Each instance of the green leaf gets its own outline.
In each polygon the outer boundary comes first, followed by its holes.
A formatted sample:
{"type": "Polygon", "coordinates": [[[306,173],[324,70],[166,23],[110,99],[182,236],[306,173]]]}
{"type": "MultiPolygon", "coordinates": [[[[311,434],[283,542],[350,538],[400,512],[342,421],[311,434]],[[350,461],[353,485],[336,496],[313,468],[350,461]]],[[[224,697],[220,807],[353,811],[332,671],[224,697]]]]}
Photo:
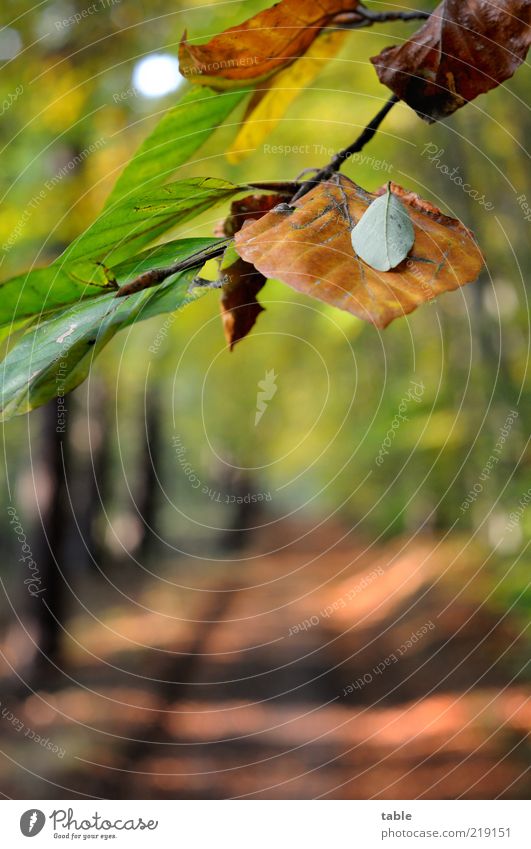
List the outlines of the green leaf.
{"type": "Polygon", "coordinates": [[[108,295],[86,301],[49,319],[27,332],[9,353],[2,365],[0,399],[0,421],[32,410],[58,395],[62,396],[74,388],[85,379],[96,356],[119,330],[136,322],[164,312],[172,312],[195,298],[187,291],[195,271],[188,270],[155,288],[124,298],[108,295]]]}
{"type": "Polygon", "coordinates": [[[16,336],[20,334],[22,330],[26,329],[32,321],[31,319],[23,319],[18,321],[9,323],[3,327],[0,327],[0,345],[8,341],[11,342],[16,336]]]}
{"type": "Polygon", "coordinates": [[[235,248],[232,242],[226,249],[223,254],[220,264],[219,268],[220,272],[222,272],[229,268],[241,259],[235,248]]]}
{"type": "Polygon", "coordinates": [[[351,236],[353,249],[360,258],[375,270],[382,271],[388,271],[394,268],[403,261],[411,249],[415,240],[414,229],[410,216],[402,202],[392,193],[388,184],[386,193],[371,203],[356,226],[352,229],[351,236]]]}
{"type": "Polygon", "coordinates": [[[44,315],[85,298],[92,298],[117,287],[106,268],[98,264],[105,257],[117,263],[132,255],[180,221],[184,221],[231,194],[221,192],[217,198],[210,195],[212,203],[208,203],[206,186],[199,205],[192,207],[197,181],[183,181],[181,195],[187,191],[190,195],[188,207],[185,201],[179,210],[178,189],[164,199],[159,196],[159,207],[156,213],[149,208],[148,186],[154,188],[162,183],[200,147],[245,96],[246,90],[221,94],[205,88],[195,88],[186,94],[161,120],[123,171],[107,201],[104,213],[50,266],[30,271],[0,283],[0,328],[22,321],[26,318],[44,315]],[[145,203],[144,218],[136,200],[126,204],[119,203],[133,193],[138,193],[143,189],[140,203],[145,203]],[[165,200],[167,206],[165,215],[160,206],[165,200]],[[77,264],[75,268],[65,267],[65,262],[77,264]]]}
{"type": "Polygon", "coordinates": [[[0,283],[0,327],[10,326],[12,322],[17,323],[27,318],[42,315],[84,298],[93,297],[115,289],[116,285],[103,267],[95,264],[80,264],[71,269],[60,267],[57,261],[47,267],[33,270],[0,283]]]}
{"type": "Polygon", "coordinates": [[[217,178],[192,178],[171,183],[154,189],[151,193],[135,196],[111,209],[107,209],[55,262],[61,264],[92,260],[109,266],[128,258],[171,228],[234,196],[244,188],[217,178]]]}
{"type": "MultiPolygon", "coordinates": [[[[0,420],[7,420],[13,416],[23,414],[43,404],[57,395],[65,395],[85,379],[95,357],[120,329],[154,316],[180,309],[198,297],[197,290],[189,291],[197,269],[189,269],[168,279],[159,285],[126,297],[118,298],[112,293],[80,302],[75,306],[54,314],[26,331],[20,340],[9,352],[0,369],[0,420]]],[[[122,283],[132,279],[146,267],[152,267],[151,261],[155,256],[161,261],[171,257],[171,261],[183,260],[222,240],[206,239],[188,239],[172,242],[146,252],[116,268],[122,283]]]]}
{"type": "Polygon", "coordinates": [[[139,190],[145,191],[165,182],[178,167],[185,163],[228,116],[249,91],[237,91],[221,94],[206,88],[193,88],[170,110],[164,116],[123,171],[106,202],[106,208],[123,199],[128,195],[139,190]]]}
{"type": "Polygon", "coordinates": [[[17,276],[0,284],[0,327],[34,316],[42,316],[80,300],[97,296],[117,288],[116,272],[108,266],[127,260],[152,241],[174,226],[237,194],[241,188],[225,181],[211,178],[195,178],[168,184],[148,194],[123,203],[112,210],[108,210],[57,259],[50,266],[17,276]]]}

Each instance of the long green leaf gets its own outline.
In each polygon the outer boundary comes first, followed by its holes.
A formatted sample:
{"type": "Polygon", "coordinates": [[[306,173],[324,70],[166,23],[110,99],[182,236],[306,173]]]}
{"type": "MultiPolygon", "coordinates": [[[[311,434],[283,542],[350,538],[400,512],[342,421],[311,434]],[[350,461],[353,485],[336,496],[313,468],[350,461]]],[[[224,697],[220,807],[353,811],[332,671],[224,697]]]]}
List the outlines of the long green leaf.
{"type": "MultiPolygon", "coordinates": [[[[116,298],[113,293],[83,301],[68,309],[58,312],[27,329],[18,343],[11,349],[0,368],[0,420],[5,420],[38,407],[56,395],[63,395],[84,380],[96,355],[119,330],[135,322],[178,309],[196,298],[197,294],[189,292],[189,285],[196,271],[191,269],[164,281],[159,285],[124,298],[116,298]]],[[[194,238],[175,241],[146,251],[116,267],[115,271],[121,283],[125,283],[146,269],[189,258],[223,240],[194,238]]]]}
{"type": "MultiPolygon", "coordinates": [[[[85,298],[92,298],[117,287],[112,274],[102,263],[119,262],[132,256],[175,224],[203,211],[209,205],[207,186],[200,193],[201,203],[194,207],[182,195],[189,189],[191,201],[198,185],[188,182],[181,193],[182,204],[179,210],[179,189],[170,190],[170,196],[158,197],[158,210],[151,210],[148,189],[154,189],[161,184],[200,147],[245,96],[246,90],[221,94],[202,87],[188,92],[161,120],[123,171],[108,199],[103,213],[50,267],[33,270],[0,283],[0,329],[18,324],[28,318],[44,315],[85,298]],[[139,202],[132,198],[129,205],[122,203],[133,194],[142,196],[139,202]]],[[[213,204],[223,198],[210,195],[213,204]]],[[[230,196],[230,191],[219,195],[230,196]]]]}
{"type": "Polygon", "coordinates": [[[56,261],[60,264],[64,262],[71,263],[90,260],[104,263],[107,267],[130,257],[171,228],[232,197],[241,191],[241,187],[220,179],[210,178],[192,178],[187,180],[176,181],[154,189],[149,193],[135,196],[111,209],[107,209],[56,261]]]}
{"type": "Polygon", "coordinates": [[[210,89],[201,87],[190,90],[161,120],[139,149],[120,176],[106,202],[106,209],[138,190],[147,191],[167,181],[180,165],[186,162],[228,116],[248,92],[242,91],[223,93],[215,92],[210,89]]]}
{"type": "Polygon", "coordinates": [[[17,323],[27,318],[42,315],[52,310],[64,307],[83,298],[93,297],[115,289],[116,285],[103,266],[81,263],[71,271],[67,266],[61,267],[56,262],[47,267],[36,269],[9,279],[0,284],[0,327],[10,326],[12,322],[17,323]]]}
{"type": "Polygon", "coordinates": [[[188,291],[195,271],[187,270],[158,286],[125,298],[117,298],[111,294],[86,301],[49,319],[26,333],[5,359],[0,374],[0,421],[26,413],[56,396],[63,396],[85,380],[94,359],[119,330],[137,322],[165,312],[172,312],[184,306],[196,297],[188,291]]]}
{"type": "Polygon", "coordinates": [[[117,285],[123,282],[117,278],[114,265],[134,257],[144,247],[174,226],[237,194],[241,188],[225,181],[208,178],[195,178],[171,183],[107,211],[56,260],[50,266],[17,276],[0,284],[0,327],[35,316],[41,316],[86,298],[91,298],[116,289],[117,285]]]}

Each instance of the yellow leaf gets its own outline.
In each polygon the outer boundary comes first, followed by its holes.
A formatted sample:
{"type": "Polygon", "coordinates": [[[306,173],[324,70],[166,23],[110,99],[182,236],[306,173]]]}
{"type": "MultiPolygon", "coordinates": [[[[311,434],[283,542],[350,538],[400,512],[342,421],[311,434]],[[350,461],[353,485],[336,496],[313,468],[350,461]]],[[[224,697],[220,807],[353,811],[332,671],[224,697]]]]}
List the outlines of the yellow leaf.
{"type": "Polygon", "coordinates": [[[309,86],[317,76],[325,63],[335,56],[343,44],[347,31],[336,31],[322,34],[316,39],[303,56],[271,78],[267,89],[257,92],[251,101],[245,117],[245,121],[232,145],[225,155],[230,163],[237,163],[252,152],[274,128],[282,118],[289,107],[303,89],[309,86]]]}

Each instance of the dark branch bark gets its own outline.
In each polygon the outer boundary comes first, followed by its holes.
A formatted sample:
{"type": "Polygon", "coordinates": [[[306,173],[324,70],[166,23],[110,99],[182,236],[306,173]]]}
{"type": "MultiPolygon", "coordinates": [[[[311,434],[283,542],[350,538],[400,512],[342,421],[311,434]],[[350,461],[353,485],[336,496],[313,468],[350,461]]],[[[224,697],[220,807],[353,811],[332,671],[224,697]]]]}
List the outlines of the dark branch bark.
{"type": "Polygon", "coordinates": [[[376,12],[368,9],[363,6],[359,6],[354,11],[341,14],[336,17],[331,24],[335,27],[349,29],[366,27],[378,23],[401,21],[406,22],[414,20],[424,20],[430,17],[431,12],[418,10],[412,11],[408,11],[376,12]]]}
{"type": "Polygon", "coordinates": [[[178,261],[166,267],[152,269],[141,274],[132,281],[120,287],[114,297],[124,297],[154,286],[159,284],[172,275],[185,270],[202,266],[206,261],[221,255],[225,250],[231,240],[225,239],[211,247],[192,255],[186,259],[178,261]]]}
{"type": "Polygon", "coordinates": [[[296,191],[299,186],[298,181],[254,181],[247,184],[250,188],[256,188],[263,191],[269,191],[281,194],[286,194],[293,191],[296,191]]]}

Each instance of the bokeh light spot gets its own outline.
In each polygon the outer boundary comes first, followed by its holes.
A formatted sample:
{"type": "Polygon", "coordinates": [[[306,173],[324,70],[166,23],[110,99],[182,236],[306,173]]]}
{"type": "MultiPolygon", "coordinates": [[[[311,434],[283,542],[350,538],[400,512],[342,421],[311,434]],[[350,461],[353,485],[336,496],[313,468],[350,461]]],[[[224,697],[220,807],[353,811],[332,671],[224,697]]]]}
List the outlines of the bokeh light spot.
{"type": "Polygon", "coordinates": [[[133,72],[133,84],[136,90],[145,97],[154,98],[161,97],[177,89],[182,83],[184,79],[179,70],[178,60],[174,56],[167,54],[154,54],[144,58],[137,63],[133,72]]]}

